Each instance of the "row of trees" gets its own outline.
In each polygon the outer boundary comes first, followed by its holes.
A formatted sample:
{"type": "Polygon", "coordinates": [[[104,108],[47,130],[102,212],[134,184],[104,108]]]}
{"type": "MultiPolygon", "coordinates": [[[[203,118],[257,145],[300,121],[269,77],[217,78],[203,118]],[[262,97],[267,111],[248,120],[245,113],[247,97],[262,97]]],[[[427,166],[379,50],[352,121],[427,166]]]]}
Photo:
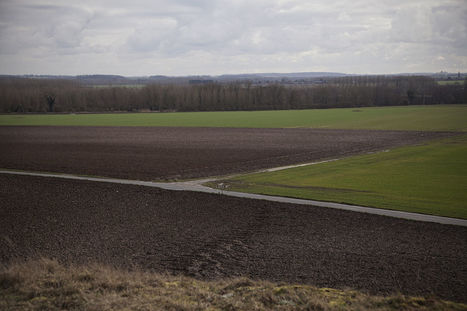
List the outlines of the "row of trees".
{"type": "Polygon", "coordinates": [[[263,110],[319,108],[432,104],[458,104],[467,103],[467,83],[460,85],[438,85],[433,79],[426,77],[411,77],[357,76],[328,79],[325,84],[313,85],[275,85],[257,86],[248,82],[224,84],[180,85],[165,85],[155,84],[142,87],[87,87],[70,80],[7,78],[0,79],[0,111],[4,113],[11,112],[94,112],[117,111],[204,111],[227,110],[263,110]]]}

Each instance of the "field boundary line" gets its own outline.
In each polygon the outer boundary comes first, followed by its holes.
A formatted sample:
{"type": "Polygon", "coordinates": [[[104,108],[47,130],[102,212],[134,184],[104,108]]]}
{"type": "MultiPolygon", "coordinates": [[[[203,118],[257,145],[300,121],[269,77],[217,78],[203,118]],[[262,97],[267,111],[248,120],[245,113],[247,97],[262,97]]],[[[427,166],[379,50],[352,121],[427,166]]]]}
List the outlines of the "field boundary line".
{"type": "Polygon", "coordinates": [[[100,182],[120,184],[135,185],[158,188],[166,190],[179,191],[190,191],[217,194],[234,197],[262,200],[284,203],[324,207],[357,212],[410,220],[460,226],[467,227],[467,219],[463,219],[408,212],[346,204],[322,201],[275,196],[247,193],[221,190],[208,187],[200,184],[207,181],[214,181],[217,179],[206,179],[178,182],[167,183],[135,180],[111,178],[82,176],[70,174],[48,173],[25,171],[0,169],[1,174],[43,177],[100,182]]]}

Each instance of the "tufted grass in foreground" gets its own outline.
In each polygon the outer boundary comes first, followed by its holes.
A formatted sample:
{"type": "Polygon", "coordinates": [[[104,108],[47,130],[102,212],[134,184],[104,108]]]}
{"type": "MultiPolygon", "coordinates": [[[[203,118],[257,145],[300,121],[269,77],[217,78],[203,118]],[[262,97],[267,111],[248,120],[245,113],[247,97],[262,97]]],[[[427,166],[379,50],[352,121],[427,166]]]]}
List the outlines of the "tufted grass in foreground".
{"type": "Polygon", "coordinates": [[[467,310],[467,305],[445,301],[435,298],[410,297],[402,295],[384,296],[374,296],[351,290],[339,290],[302,285],[282,284],[260,281],[254,281],[244,278],[214,281],[201,281],[186,277],[177,277],[138,271],[129,272],[99,265],[65,267],[52,260],[43,259],[24,263],[11,265],[0,270],[0,310],[188,310],[467,310]]]}

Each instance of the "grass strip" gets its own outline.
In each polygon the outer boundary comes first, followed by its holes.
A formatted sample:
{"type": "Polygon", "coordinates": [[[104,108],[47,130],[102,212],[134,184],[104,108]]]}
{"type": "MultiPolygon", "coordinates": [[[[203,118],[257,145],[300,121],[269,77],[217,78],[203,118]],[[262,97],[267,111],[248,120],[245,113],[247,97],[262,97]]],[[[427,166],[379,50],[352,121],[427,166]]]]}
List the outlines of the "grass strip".
{"type": "Polygon", "coordinates": [[[209,184],[214,187],[221,182],[224,189],[227,185],[228,190],[335,202],[436,215],[467,219],[467,135],[462,135],[457,137],[429,142],[422,145],[398,148],[387,152],[357,156],[332,162],[311,165],[278,171],[245,175],[209,184]]]}
{"type": "Polygon", "coordinates": [[[33,126],[172,126],[197,127],[236,127],[259,128],[288,128],[293,127],[316,128],[353,129],[402,130],[442,131],[467,131],[467,105],[435,105],[431,106],[414,106],[351,108],[320,109],[302,110],[208,112],[147,113],[68,114],[10,114],[0,115],[0,125],[33,126]]]}

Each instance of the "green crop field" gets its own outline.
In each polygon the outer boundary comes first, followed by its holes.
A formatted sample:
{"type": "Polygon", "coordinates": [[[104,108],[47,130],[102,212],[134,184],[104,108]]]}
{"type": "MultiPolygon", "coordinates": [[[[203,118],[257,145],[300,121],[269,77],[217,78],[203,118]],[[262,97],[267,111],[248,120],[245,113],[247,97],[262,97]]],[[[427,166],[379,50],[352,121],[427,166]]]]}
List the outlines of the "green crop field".
{"type": "Polygon", "coordinates": [[[352,157],[336,161],[300,167],[275,172],[251,174],[221,181],[229,186],[229,190],[337,202],[445,216],[467,219],[467,135],[461,135],[453,138],[435,141],[422,145],[398,148],[391,151],[352,157]]]}
{"type": "Polygon", "coordinates": [[[74,114],[8,114],[0,115],[0,125],[47,125],[58,126],[62,125],[85,126],[176,126],[199,127],[240,127],[263,128],[285,128],[294,127],[317,128],[352,129],[411,130],[444,131],[467,131],[467,105],[453,105],[447,106],[436,105],[432,106],[415,106],[325,109],[265,111],[209,112],[147,113],[74,114]]]}
{"type": "Polygon", "coordinates": [[[88,85],[88,87],[97,88],[142,88],[146,86],[146,84],[96,84],[94,85],[88,85]]]}
{"type": "Polygon", "coordinates": [[[464,80],[440,80],[442,81],[438,81],[436,82],[440,85],[462,85],[464,84],[464,80]]]}

